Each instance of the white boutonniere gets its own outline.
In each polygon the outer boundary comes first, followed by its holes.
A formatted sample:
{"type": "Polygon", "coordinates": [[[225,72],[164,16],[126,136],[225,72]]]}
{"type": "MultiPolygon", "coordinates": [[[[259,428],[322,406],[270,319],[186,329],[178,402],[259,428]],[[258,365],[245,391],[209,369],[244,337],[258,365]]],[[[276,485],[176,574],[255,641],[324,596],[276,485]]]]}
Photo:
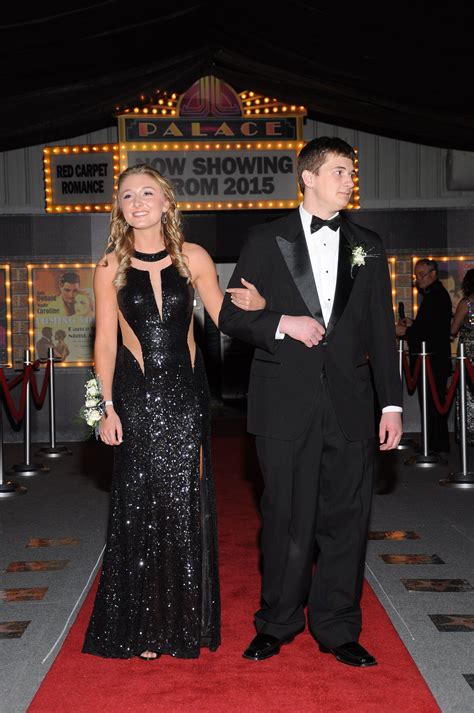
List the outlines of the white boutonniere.
{"type": "Polygon", "coordinates": [[[367,248],[366,243],[350,243],[351,255],[351,278],[353,275],[353,271],[354,267],[358,268],[365,265],[366,259],[372,257],[378,257],[379,254],[373,253],[373,248],[367,248]]]}
{"type": "Polygon", "coordinates": [[[102,389],[99,378],[94,374],[84,383],[85,393],[84,403],[79,412],[80,418],[85,421],[90,428],[90,434],[94,433],[97,439],[99,434],[99,423],[105,412],[105,405],[102,393],[102,389]]]}

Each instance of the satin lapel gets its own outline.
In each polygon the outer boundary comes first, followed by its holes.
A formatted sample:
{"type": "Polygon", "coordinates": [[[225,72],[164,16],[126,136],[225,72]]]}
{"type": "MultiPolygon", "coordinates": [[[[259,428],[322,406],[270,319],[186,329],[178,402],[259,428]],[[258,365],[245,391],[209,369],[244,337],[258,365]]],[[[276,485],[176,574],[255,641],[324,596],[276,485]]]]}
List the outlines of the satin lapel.
{"type": "Polygon", "coordinates": [[[296,285],[312,316],[324,326],[324,320],[313,274],[309,255],[302,227],[294,238],[290,240],[281,236],[277,236],[276,240],[285,261],[296,285]]]}
{"type": "Polygon", "coordinates": [[[350,229],[345,222],[341,221],[339,250],[338,259],[338,267],[334,303],[326,333],[329,334],[343,314],[350,296],[356,275],[356,270],[351,276],[351,255],[350,240],[352,236],[350,229]]]}

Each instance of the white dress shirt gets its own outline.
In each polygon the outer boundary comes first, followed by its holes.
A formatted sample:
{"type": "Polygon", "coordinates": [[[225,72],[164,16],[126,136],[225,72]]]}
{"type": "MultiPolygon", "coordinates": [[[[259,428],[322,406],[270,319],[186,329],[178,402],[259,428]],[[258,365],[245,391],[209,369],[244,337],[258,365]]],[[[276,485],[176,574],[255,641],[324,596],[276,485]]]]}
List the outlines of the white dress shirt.
{"type": "Polygon", "coordinates": [[[328,325],[333,307],[337,275],[339,248],[339,228],[335,231],[326,226],[311,234],[311,221],[313,216],[304,209],[301,203],[299,208],[313,273],[324,319],[325,327],[328,325]]]}
{"type": "MultiPolygon", "coordinates": [[[[325,327],[328,325],[333,307],[337,276],[340,229],[334,230],[325,225],[317,231],[311,234],[311,222],[313,215],[306,211],[301,202],[299,209],[313,273],[323,316],[325,327]]],[[[390,405],[383,408],[381,412],[402,412],[402,407],[390,405]]],[[[279,332],[278,327],[275,338],[283,339],[285,335],[279,332]]],[[[339,213],[335,213],[331,218],[339,213]]]]}

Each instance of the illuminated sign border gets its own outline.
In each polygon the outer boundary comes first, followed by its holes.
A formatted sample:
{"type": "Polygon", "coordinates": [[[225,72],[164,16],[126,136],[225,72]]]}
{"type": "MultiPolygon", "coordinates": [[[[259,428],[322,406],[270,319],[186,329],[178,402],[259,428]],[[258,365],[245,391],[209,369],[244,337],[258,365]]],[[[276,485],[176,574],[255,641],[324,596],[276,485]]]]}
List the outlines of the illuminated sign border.
{"type": "Polygon", "coordinates": [[[6,331],[6,340],[7,362],[0,364],[0,367],[7,368],[11,368],[13,365],[12,331],[12,307],[11,284],[11,266],[8,264],[0,263],[0,267],[4,272],[4,279],[5,291],[4,295],[5,303],[6,331]]]}
{"type": "Polygon", "coordinates": [[[397,257],[393,256],[388,256],[388,264],[391,284],[392,304],[395,319],[398,320],[398,313],[397,292],[396,288],[397,266],[397,257]]]}
{"type": "MultiPolygon", "coordinates": [[[[28,275],[28,298],[29,344],[30,354],[35,354],[35,345],[34,341],[35,331],[35,324],[34,320],[35,316],[33,310],[34,299],[33,286],[33,270],[36,268],[48,269],[53,268],[65,269],[72,268],[95,268],[97,263],[84,263],[80,262],[68,263],[63,262],[59,263],[30,263],[27,265],[28,275]]],[[[67,368],[71,368],[89,366],[93,366],[93,359],[89,360],[69,362],[55,362],[55,367],[67,368]]]]}
{"type": "Polygon", "coordinates": [[[50,214],[63,213],[89,213],[110,212],[112,207],[111,202],[96,204],[86,204],[88,205],[77,204],[57,205],[53,203],[51,169],[51,159],[52,155],[67,154],[75,155],[108,153],[112,155],[113,161],[113,172],[114,190],[115,188],[118,175],[120,171],[119,154],[119,149],[118,145],[104,144],[96,144],[92,145],[64,146],[48,146],[43,149],[43,165],[45,190],[46,212],[50,214]]]}

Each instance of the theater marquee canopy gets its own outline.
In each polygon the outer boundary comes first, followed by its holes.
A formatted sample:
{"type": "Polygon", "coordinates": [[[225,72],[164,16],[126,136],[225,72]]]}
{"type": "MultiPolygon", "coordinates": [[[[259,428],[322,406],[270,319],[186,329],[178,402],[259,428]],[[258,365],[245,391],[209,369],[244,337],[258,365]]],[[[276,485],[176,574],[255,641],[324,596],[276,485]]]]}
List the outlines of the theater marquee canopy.
{"type": "MultiPolygon", "coordinates": [[[[296,166],[297,155],[303,146],[303,120],[306,114],[305,107],[286,104],[274,98],[262,96],[252,91],[236,92],[230,85],[211,75],[199,79],[181,95],[158,90],[150,97],[142,96],[138,106],[119,108],[116,114],[118,122],[119,146],[50,146],[44,149],[44,164],[46,209],[48,213],[110,211],[115,181],[120,170],[132,165],[148,164],[172,181],[181,211],[285,209],[296,207],[302,198],[298,185],[296,166]]],[[[358,174],[353,199],[348,208],[359,208],[358,174]]]]}

